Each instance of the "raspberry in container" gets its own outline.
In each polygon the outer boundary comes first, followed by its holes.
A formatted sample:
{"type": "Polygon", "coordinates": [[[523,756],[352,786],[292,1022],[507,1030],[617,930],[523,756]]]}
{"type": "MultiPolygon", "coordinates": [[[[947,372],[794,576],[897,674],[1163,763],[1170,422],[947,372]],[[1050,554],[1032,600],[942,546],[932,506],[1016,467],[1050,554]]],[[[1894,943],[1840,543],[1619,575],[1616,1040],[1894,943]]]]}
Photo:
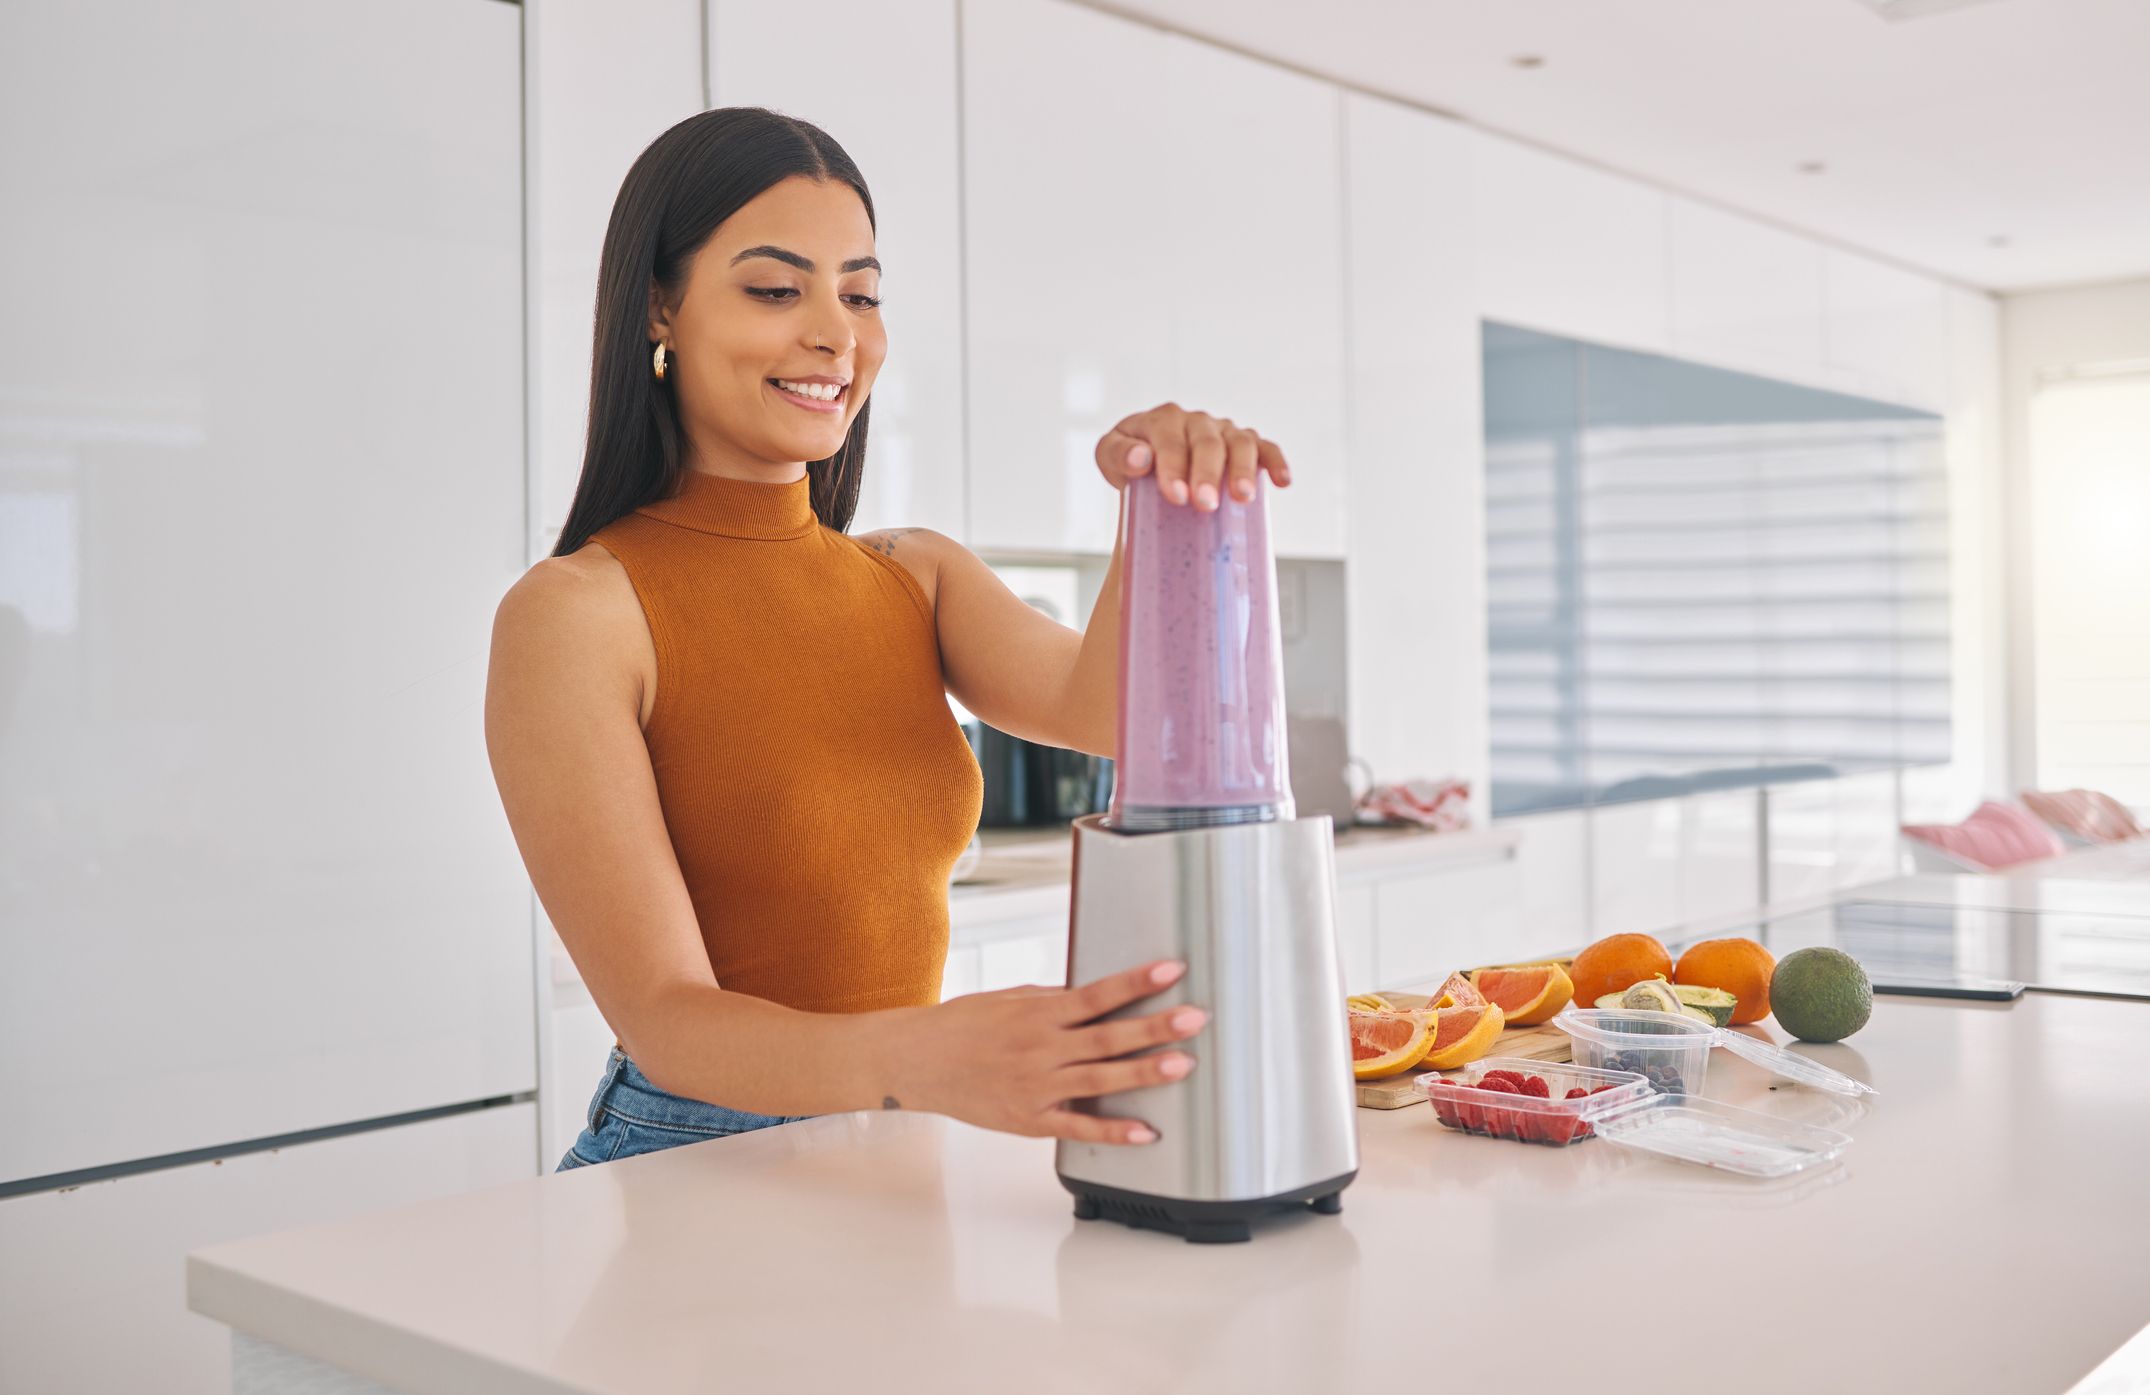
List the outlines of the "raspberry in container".
{"type": "Polygon", "coordinates": [[[1593,1120],[1639,1104],[1654,1093],[1642,1074],[1517,1058],[1490,1057],[1463,1068],[1450,1077],[1434,1071],[1418,1076],[1414,1082],[1427,1096],[1437,1120],[1449,1129],[1563,1148],[1593,1134],[1593,1120]]]}

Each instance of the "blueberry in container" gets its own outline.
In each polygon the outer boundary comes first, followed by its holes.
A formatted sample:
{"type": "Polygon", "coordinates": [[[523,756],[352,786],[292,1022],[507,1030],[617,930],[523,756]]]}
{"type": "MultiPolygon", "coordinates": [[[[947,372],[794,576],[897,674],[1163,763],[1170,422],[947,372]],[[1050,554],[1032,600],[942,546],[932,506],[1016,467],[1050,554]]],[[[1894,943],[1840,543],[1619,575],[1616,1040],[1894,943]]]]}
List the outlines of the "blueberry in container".
{"type": "Polygon", "coordinates": [[[1719,1031],[1713,1024],[1680,1014],[1624,1009],[1567,1010],[1554,1017],[1551,1024],[1570,1034],[1575,1064],[1593,1069],[1638,1074],[1658,1093],[1669,1095],[1700,1095],[1705,1080],[1711,1047],[1716,1044],[1719,1031]]]}

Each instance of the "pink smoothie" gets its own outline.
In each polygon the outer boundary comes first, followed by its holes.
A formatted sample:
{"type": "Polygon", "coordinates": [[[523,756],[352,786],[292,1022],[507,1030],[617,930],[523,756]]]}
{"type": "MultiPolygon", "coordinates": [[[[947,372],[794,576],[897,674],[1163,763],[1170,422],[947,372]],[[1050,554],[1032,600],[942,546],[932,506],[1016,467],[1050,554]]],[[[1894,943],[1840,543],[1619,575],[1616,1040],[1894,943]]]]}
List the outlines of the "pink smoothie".
{"type": "Polygon", "coordinates": [[[1280,631],[1275,608],[1275,569],[1266,520],[1266,480],[1258,475],[1255,498],[1243,504],[1226,496],[1215,512],[1167,502],[1151,474],[1126,485],[1120,608],[1120,680],[1114,794],[1106,825],[1136,829],[1216,821],[1293,817],[1288,779],[1280,631]]]}

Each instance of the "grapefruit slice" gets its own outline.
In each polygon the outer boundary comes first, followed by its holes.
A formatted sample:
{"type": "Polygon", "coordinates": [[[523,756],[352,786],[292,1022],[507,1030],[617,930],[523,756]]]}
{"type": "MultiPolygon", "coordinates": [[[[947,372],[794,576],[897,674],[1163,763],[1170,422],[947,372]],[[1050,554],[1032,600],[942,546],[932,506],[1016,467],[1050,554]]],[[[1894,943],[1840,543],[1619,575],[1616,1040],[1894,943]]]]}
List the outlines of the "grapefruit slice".
{"type": "Polygon", "coordinates": [[[1570,1002],[1574,995],[1574,985],[1560,965],[1546,964],[1477,969],[1472,972],[1469,980],[1488,1000],[1501,1008],[1509,1026],[1532,1026],[1548,1021],[1570,1002]]]}
{"type": "Polygon", "coordinates": [[[1371,1080],[1393,1075],[1418,1065],[1434,1042],[1435,1015],[1425,1011],[1408,1012],[1354,1011],[1349,1014],[1354,1079],[1371,1080]]]}
{"type": "Polygon", "coordinates": [[[1473,983],[1471,978],[1460,971],[1451,975],[1433,999],[1432,1006],[1439,1008],[1467,1006],[1472,1007],[1484,1007],[1488,1001],[1473,983]]]}
{"type": "Polygon", "coordinates": [[[1500,1007],[1491,1002],[1442,1008],[1434,1014],[1436,1022],[1433,1040],[1419,1060],[1424,1066],[1436,1070],[1454,1069],[1483,1057],[1496,1046],[1505,1026],[1505,1015],[1500,1007]]]}

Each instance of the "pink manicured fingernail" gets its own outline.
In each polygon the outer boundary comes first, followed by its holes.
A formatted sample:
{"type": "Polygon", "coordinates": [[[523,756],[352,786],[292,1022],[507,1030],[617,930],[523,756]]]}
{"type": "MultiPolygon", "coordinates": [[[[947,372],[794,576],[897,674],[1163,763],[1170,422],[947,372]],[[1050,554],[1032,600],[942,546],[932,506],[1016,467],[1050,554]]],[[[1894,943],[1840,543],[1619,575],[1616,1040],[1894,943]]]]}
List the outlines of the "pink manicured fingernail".
{"type": "Polygon", "coordinates": [[[1180,960],[1157,965],[1152,971],[1151,976],[1153,982],[1161,985],[1173,982],[1183,974],[1186,966],[1180,960]]]}
{"type": "Polygon", "coordinates": [[[1186,483],[1176,480],[1171,482],[1170,496],[1174,503],[1185,503],[1188,497],[1186,483]]]}
{"type": "Polygon", "coordinates": [[[1233,486],[1235,497],[1243,501],[1251,499],[1256,491],[1253,483],[1248,480],[1243,479],[1235,481],[1233,486]]]}
{"type": "Polygon", "coordinates": [[[1168,1055],[1161,1059],[1159,1065],[1160,1073],[1170,1079],[1177,1079],[1186,1075],[1192,1068],[1193,1063],[1191,1058],[1181,1055],[1168,1055]]]}
{"type": "Polygon", "coordinates": [[[1213,510],[1218,504],[1218,495],[1214,486],[1205,482],[1198,488],[1202,507],[1213,510]]]}
{"type": "Polygon", "coordinates": [[[1202,1009],[1191,1007],[1184,1007],[1172,1014],[1170,1024],[1175,1030],[1185,1033],[1190,1033],[1198,1029],[1206,1020],[1206,1014],[1202,1009]]]}
{"type": "Polygon", "coordinates": [[[1157,1134],[1152,1130],[1144,1126],[1136,1125],[1128,1131],[1126,1137],[1130,1143],[1147,1143],[1155,1141],[1157,1134]]]}

